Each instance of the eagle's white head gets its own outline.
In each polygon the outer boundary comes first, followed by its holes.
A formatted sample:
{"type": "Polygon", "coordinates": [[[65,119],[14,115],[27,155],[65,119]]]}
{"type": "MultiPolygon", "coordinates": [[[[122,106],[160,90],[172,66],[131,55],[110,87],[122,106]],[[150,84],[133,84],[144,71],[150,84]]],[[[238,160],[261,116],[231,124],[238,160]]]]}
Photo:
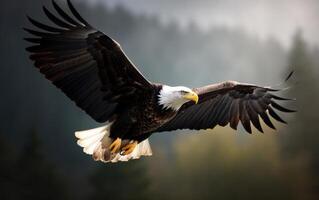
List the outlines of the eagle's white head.
{"type": "Polygon", "coordinates": [[[194,101],[196,104],[198,101],[198,95],[193,91],[189,88],[182,86],[170,87],[172,86],[163,85],[163,86],[158,95],[159,99],[158,103],[164,107],[164,108],[176,110],[176,111],[185,103],[189,101],[194,101]]]}

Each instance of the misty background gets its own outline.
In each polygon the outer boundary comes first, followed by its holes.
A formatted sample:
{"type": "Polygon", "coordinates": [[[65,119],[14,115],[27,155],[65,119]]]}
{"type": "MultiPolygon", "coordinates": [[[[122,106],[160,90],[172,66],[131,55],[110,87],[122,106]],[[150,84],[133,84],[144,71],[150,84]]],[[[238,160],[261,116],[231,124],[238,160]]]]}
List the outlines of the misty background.
{"type": "MultiPolygon", "coordinates": [[[[45,5],[52,10],[50,0],[18,1],[1,1],[0,24],[0,55],[2,63],[0,69],[0,122],[0,199],[180,199],[319,199],[319,136],[316,124],[319,119],[318,69],[319,63],[319,23],[319,2],[315,0],[293,0],[267,1],[201,0],[197,1],[165,0],[161,1],[149,0],[76,0],[72,1],[83,17],[95,27],[118,41],[126,53],[148,79],[154,82],[192,87],[197,87],[219,81],[232,80],[274,86],[280,84],[291,70],[296,70],[290,82],[281,87],[293,86],[280,94],[297,98],[297,102],[287,102],[287,107],[296,108],[299,112],[288,115],[281,114],[287,120],[289,125],[277,124],[276,132],[265,127],[264,135],[255,131],[250,135],[241,128],[236,132],[227,127],[197,132],[187,130],[152,135],[150,140],[154,155],[125,163],[107,164],[95,162],[78,147],[73,132],[102,126],[96,123],[40,74],[33,66],[25,49],[29,44],[21,39],[28,36],[21,27],[33,27],[26,21],[26,13],[42,22],[48,22],[40,6],[45,5]]],[[[56,1],[65,7],[65,1],[56,1]]]]}

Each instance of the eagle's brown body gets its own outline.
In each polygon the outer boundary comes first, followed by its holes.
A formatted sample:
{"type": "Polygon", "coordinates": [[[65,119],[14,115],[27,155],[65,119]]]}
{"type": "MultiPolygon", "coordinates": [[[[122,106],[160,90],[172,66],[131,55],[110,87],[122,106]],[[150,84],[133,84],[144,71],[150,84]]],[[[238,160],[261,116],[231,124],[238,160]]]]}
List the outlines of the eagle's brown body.
{"type": "Polygon", "coordinates": [[[111,127],[110,134],[111,137],[114,138],[120,137],[124,139],[136,140],[140,142],[152,135],[150,134],[167,122],[174,118],[178,111],[171,109],[165,109],[158,104],[159,92],[162,88],[162,85],[157,84],[153,84],[153,89],[143,94],[143,98],[137,100],[139,102],[135,102],[131,105],[124,111],[117,115],[111,127]]]}

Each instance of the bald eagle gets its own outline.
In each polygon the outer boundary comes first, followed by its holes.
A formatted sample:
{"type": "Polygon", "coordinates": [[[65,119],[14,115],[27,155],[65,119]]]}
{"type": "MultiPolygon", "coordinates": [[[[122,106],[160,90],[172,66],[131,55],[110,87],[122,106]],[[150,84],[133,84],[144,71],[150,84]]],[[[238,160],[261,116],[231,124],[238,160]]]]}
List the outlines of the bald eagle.
{"type": "Polygon", "coordinates": [[[24,39],[35,44],[25,49],[31,53],[30,58],[41,73],[57,87],[61,89],[65,94],[90,116],[99,123],[103,123],[102,127],[89,130],[76,132],[77,142],[83,149],[85,153],[92,155],[94,160],[106,162],[124,161],[152,155],[148,139],[153,133],[183,129],[199,130],[204,129],[213,129],[216,125],[223,126],[229,125],[236,130],[240,121],[247,132],[251,133],[251,122],[260,132],[264,132],[259,120],[260,117],[270,128],[276,129],[270,120],[269,115],[278,121],[285,123],[283,119],[277,115],[274,109],[285,112],[294,112],[277,104],[274,100],[291,100],[274,95],[273,93],[280,90],[255,85],[229,81],[192,89],[182,86],[175,87],[151,82],[144,77],[124,53],[119,43],[108,36],[92,27],[88,22],[83,19],[69,0],[67,0],[67,4],[73,16],[72,17],[53,0],[53,6],[58,16],[43,7],[44,14],[57,26],[49,26],[28,17],[29,21],[40,30],[24,29],[35,37],[24,39]]]}

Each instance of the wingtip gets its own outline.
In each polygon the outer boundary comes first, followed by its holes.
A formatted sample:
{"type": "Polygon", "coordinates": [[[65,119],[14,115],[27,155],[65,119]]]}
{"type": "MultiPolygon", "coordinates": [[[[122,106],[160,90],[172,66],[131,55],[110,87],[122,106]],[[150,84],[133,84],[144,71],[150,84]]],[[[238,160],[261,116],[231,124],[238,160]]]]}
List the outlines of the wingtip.
{"type": "Polygon", "coordinates": [[[32,52],[31,47],[27,47],[24,49],[28,52],[32,53],[33,51],[32,52]]]}
{"type": "Polygon", "coordinates": [[[86,20],[84,20],[84,19],[75,8],[72,2],[70,1],[72,0],[67,0],[67,3],[72,13],[77,20],[81,23],[86,26],[90,26],[86,20]]]}
{"type": "Polygon", "coordinates": [[[38,23],[39,22],[35,20],[35,19],[28,15],[26,15],[27,19],[35,26],[37,25],[34,25],[38,23]]]}
{"type": "Polygon", "coordinates": [[[25,40],[25,41],[37,44],[41,43],[41,38],[29,38],[26,37],[22,39],[25,40]]]}
{"type": "Polygon", "coordinates": [[[276,128],[271,121],[267,113],[265,112],[259,114],[262,119],[267,126],[275,130],[276,130],[276,128]]]}
{"type": "Polygon", "coordinates": [[[23,38],[24,41],[31,42],[29,40],[32,38],[26,38],[27,37],[23,38]]]}
{"type": "Polygon", "coordinates": [[[268,126],[272,129],[275,130],[276,130],[278,129],[274,126],[270,127],[272,126],[268,126]]]}
{"type": "Polygon", "coordinates": [[[31,23],[33,19],[31,19],[33,18],[28,15],[26,15],[26,17],[31,23]]]}
{"type": "Polygon", "coordinates": [[[74,7],[74,6],[71,0],[66,0],[69,7],[72,7],[70,6],[74,7]]]}
{"type": "Polygon", "coordinates": [[[251,120],[251,121],[254,126],[260,133],[264,133],[264,132],[261,125],[259,121],[259,118],[257,119],[258,121],[255,121],[255,122],[251,120]]]}
{"type": "Polygon", "coordinates": [[[296,101],[296,98],[288,98],[282,97],[272,94],[270,94],[270,98],[272,98],[276,100],[285,101],[296,101]]]}
{"type": "Polygon", "coordinates": [[[53,5],[53,6],[57,5],[56,1],[55,0],[51,0],[51,2],[53,5]]]}
{"type": "Polygon", "coordinates": [[[274,101],[271,101],[270,103],[272,107],[273,107],[278,110],[282,112],[291,113],[296,112],[296,110],[286,108],[280,105],[274,101]]]}
{"type": "Polygon", "coordinates": [[[28,33],[32,34],[33,30],[25,27],[22,27],[22,29],[28,33]]]}
{"type": "Polygon", "coordinates": [[[43,4],[42,9],[46,15],[47,15],[47,14],[49,11],[43,4]]]}
{"type": "MultiPolygon", "coordinates": [[[[69,23],[74,26],[84,26],[81,24],[77,21],[71,17],[66,13],[64,9],[62,9],[56,1],[52,0],[52,3],[54,8],[58,13],[60,16],[61,17],[69,23]]],[[[67,2],[68,5],[72,13],[72,8],[75,9],[72,7],[71,9],[70,5],[73,6],[72,5],[71,1],[70,3],[67,2]]]]}
{"type": "Polygon", "coordinates": [[[48,16],[48,13],[49,11],[43,4],[42,9],[46,16],[48,16]]]}
{"type": "Polygon", "coordinates": [[[294,73],[294,70],[292,70],[285,79],[285,83],[286,82],[291,78],[294,73]]]}
{"type": "Polygon", "coordinates": [[[270,92],[278,92],[282,90],[280,89],[273,88],[269,86],[267,86],[269,87],[265,87],[266,90],[270,92]]]}
{"type": "Polygon", "coordinates": [[[280,117],[270,106],[268,109],[268,111],[269,115],[276,120],[282,123],[287,124],[287,122],[280,117]]]}
{"type": "Polygon", "coordinates": [[[28,15],[26,15],[26,16],[30,23],[37,27],[36,23],[37,24],[39,23],[34,19],[28,15]]]}

